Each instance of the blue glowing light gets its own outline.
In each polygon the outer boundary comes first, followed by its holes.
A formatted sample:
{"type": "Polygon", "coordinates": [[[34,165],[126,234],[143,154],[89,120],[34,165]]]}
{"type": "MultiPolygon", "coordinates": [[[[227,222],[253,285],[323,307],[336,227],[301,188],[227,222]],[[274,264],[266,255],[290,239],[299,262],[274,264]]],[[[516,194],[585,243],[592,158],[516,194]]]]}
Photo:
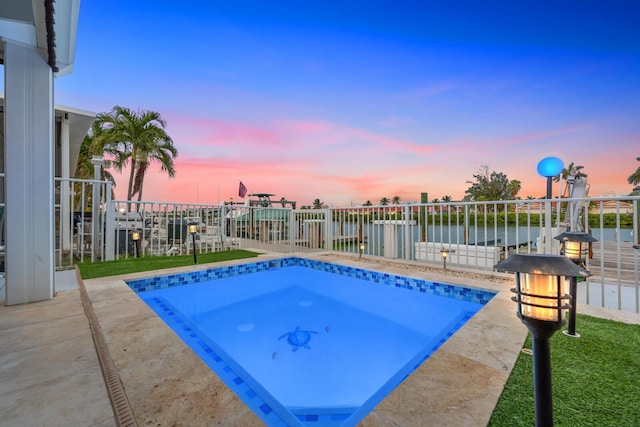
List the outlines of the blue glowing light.
{"type": "Polygon", "coordinates": [[[553,177],[561,173],[564,167],[562,160],[556,157],[546,157],[539,162],[537,166],[537,170],[540,175],[546,177],[553,177]]]}

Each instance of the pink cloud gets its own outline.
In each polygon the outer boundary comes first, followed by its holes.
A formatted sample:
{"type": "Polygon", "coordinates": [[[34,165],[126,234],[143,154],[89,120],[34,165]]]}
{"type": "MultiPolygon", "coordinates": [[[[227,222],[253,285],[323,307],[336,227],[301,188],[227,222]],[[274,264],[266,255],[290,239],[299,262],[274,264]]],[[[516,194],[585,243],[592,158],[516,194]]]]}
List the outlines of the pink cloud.
{"type": "MultiPolygon", "coordinates": [[[[336,205],[348,205],[352,201],[361,204],[368,200],[375,204],[383,197],[391,198],[397,195],[404,201],[419,200],[421,192],[428,192],[431,198],[449,195],[455,200],[461,199],[478,167],[486,162],[492,170],[505,172],[509,178],[522,180],[521,196],[544,194],[545,181],[536,172],[537,160],[547,155],[556,155],[568,162],[573,161],[586,166],[594,195],[609,191],[630,191],[625,178],[638,166],[634,160],[640,153],[634,151],[640,144],[639,135],[618,135],[619,146],[614,151],[610,145],[597,143],[597,137],[587,138],[583,131],[588,126],[568,126],[560,128],[500,137],[496,140],[469,135],[455,136],[449,139],[424,142],[401,136],[398,132],[379,132],[338,123],[319,120],[287,120],[273,121],[266,125],[245,122],[191,118],[182,122],[172,118],[176,130],[174,138],[181,155],[176,159],[177,177],[171,180],[153,164],[145,181],[144,198],[148,200],[182,202],[218,203],[231,197],[237,198],[237,188],[240,180],[253,192],[272,192],[307,205],[315,198],[336,205]],[[581,141],[580,150],[572,143],[578,133],[581,141]]],[[[117,198],[125,198],[127,171],[118,180],[117,198]]]]}
{"type": "Polygon", "coordinates": [[[579,125],[575,126],[567,127],[559,129],[553,129],[506,137],[496,139],[491,144],[497,147],[524,144],[531,142],[545,140],[553,137],[575,133],[587,129],[588,125],[579,125]]]}

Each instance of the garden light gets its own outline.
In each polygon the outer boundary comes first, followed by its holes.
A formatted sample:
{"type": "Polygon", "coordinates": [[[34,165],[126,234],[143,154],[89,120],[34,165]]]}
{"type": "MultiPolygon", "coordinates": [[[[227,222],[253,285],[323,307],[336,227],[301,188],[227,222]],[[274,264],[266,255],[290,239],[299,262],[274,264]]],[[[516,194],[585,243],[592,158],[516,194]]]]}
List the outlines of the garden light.
{"type": "Polygon", "coordinates": [[[565,257],[560,255],[538,254],[513,254],[494,266],[498,270],[516,273],[515,280],[516,286],[512,291],[517,295],[511,299],[517,303],[517,315],[529,330],[532,336],[535,413],[536,427],[544,427],[553,426],[553,416],[549,338],[565,323],[564,314],[569,308],[569,296],[564,291],[564,277],[588,277],[588,272],[565,257]]]}

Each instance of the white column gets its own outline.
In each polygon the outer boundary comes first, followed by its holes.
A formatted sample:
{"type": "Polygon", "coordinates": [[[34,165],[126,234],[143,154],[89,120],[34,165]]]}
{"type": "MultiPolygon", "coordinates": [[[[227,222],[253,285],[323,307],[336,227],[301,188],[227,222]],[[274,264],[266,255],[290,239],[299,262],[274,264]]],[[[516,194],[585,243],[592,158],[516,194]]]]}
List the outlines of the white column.
{"type": "MultiPolygon", "coordinates": [[[[71,208],[72,204],[70,185],[69,181],[64,180],[60,182],[60,211],[61,215],[60,222],[60,230],[61,248],[64,250],[70,250],[73,231],[72,229],[73,225],[71,208]]],[[[70,178],[70,166],[69,158],[70,154],[69,127],[68,113],[64,113],[61,122],[60,141],[61,151],[60,155],[61,167],[61,178],[70,178]]]]}
{"type": "Polygon", "coordinates": [[[11,305],[50,299],[54,294],[54,130],[53,74],[40,53],[30,46],[4,41],[5,98],[6,232],[6,304],[11,305]]]}

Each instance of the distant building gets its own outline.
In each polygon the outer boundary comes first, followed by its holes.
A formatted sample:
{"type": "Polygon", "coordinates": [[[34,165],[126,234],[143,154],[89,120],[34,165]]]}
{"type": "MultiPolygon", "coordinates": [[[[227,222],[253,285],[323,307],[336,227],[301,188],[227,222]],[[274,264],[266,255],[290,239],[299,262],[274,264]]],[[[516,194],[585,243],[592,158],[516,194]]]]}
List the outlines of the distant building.
{"type": "Polygon", "coordinates": [[[631,214],[633,211],[633,205],[630,203],[618,200],[606,200],[602,201],[595,201],[590,204],[589,211],[590,214],[599,214],[602,210],[602,213],[610,213],[631,214]]]}
{"type": "MultiPolygon", "coordinates": [[[[589,214],[599,214],[602,209],[602,213],[612,213],[629,214],[633,213],[633,207],[632,203],[620,200],[596,200],[589,204],[589,214]]],[[[608,192],[603,194],[593,197],[597,199],[603,199],[622,198],[628,196],[614,193],[616,192],[608,192]]]]}

